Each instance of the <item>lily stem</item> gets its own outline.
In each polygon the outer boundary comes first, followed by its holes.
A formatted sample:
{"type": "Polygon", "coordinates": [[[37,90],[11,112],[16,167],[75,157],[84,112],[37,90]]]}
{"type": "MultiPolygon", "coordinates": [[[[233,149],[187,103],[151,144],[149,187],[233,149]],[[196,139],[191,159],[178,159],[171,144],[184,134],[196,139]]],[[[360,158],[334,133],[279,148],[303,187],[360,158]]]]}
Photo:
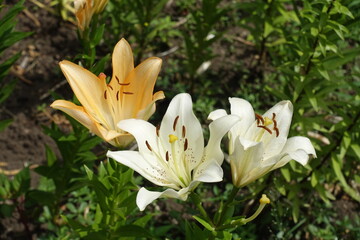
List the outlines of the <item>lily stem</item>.
{"type": "Polygon", "coordinates": [[[214,226],[213,222],[212,221],[208,215],[205,209],[203,208],[202,203],[199,199],[200,199],[198,195],[196,193],[192,192],[190,195],[190,197],[192,201],[196,206],[198,209],[200,213],[208,223],[212,226],[214,226]]]}
{"type": "Polygon", "coordinates": [[[218,212],[220,215],[219,219],[216,223],[216,224],[217,230],[219,226],[221,228],[224,221],[225,214],[227,209],[233,202],[240,188],[233,186],[233,188],[227,200],[223,206],[219,208],[218,212]]]}

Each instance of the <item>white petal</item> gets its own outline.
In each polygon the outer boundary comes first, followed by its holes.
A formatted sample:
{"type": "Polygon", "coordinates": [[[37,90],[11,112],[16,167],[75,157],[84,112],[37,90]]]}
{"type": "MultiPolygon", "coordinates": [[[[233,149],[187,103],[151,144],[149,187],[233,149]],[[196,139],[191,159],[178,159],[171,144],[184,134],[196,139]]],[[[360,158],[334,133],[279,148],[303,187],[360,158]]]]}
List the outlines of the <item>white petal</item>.
{"type": "Polygon", "coordinates": [[[266,112],[263,116],[263,117],[267,117],[271,119],[273,118],[273,113],[277,114],[276,115],[275,119],[277,123],[277,127],[279,131],[279,136],[282,136],[287,138],[289,131],[293,113],[293,106],[291,102],[289,101],[281,101],[274,106],[266,112]]]}
{"type": "Polygon", "coordinates": [[[173,189],[166,189],[165,191],[161,192],[148,191],[147,189],[143,188],[141,188],[137,194],[136,203],[141,212],[142,211],[146,208],[146,206],[149,204],[153,201],[161,197],[175,198],[183,200],[186,200],[188,196],[188,192],[180,191],[178,192],[173,189]]]}
{"type": "Polygon", "coordinates": [[[229,100],[231,107],[231,113],[240,117],[241,121],[244,121],[244,128],[245,126],[249,127],[255,120],[255,116],[254,111],[250,103],[244,99],[238,98],[232,97],[234,98],[229,98],[229,100]]]}
{"type": "Polygon", "coordinates": [[[182,137],[183,133],[183,125],[185,128],[185,136],[188,140],[188,148],[187,152],[192,151],[191,155],[194,157],[190,167],[192,168],[198,164],[202,157],[204,148],[204,142],[202,129],[201,125],[199,121],[195,116],[192,109],[192,104],[191,95],[184,93],[175,96],[170,103],[161,123],[160,131],[160,135],[161,141],[166,149],[170,149],[169,134],[173,134],[180,138],[182,137]]]}
{"type": "Polygon", "coordinates": [[[219,109],[214,111],[213,111],[208,115],[208,119],[210,120],[214,120],[213,121],[219,118],[227,115],[227,112],[223,109],[219,109]]]}
{"type": "Polygon", "coordinates": [[[175,185],[168,182],[167,179],[166,171],[162,171],[161,167],[157,163],[156,159],[152,158],[153,157],[147,154],[146,159],[136,151],[108,151],[106,156],[115,160],[120,163],[125,165],[132,169],[141,175],[145,178],[157,185],[161,186],[176,187],[175,185]]]}
{"type": "Polygon", "coordinates": [[[316,153],[314,148],[311,142],[308,138],[299,136],[295,136],[297,137],[293,137],[289,138],[284,147],[281,154],[285,155],[274,167],[274,168],[278,168],[284,165],[292,159],[298,162],[303,165],[306,165],[308,161],[310,156],[316,157],[316,153]]]}
{"type": "Polygon", "coordinates": [[[234,152],[229,156],[232,174],[233,182],[234,186],[240,187],[245,185],[258,178],[258,176],[254,175],[248,175],[252,169],[260,167],[262,163],[262,157],[264,149],[261,142],[257,143],[255,142],[247,145],[247,149],[242,145],[242,141],[247,143],[249,142],[243,139],[237,138],[235,141],[234,152]]]}
{"type": "Polygon", "coordinates": [[[158,146],[157,142],[156,129],[153,125],[146,121],[139,119],[127,119],[119,122],[118,125],[119,128],[127,132],[128,132],[134,136],[136,140],[138,145],[139,150],[140,154],[151,153],[149,146],[154,152],[159,152],[158,146]]]}
{"type": "Polygon", "coordinates": [[[218,182],[222,181],[223,177],[223,171],[221,167],[214,158],[210,160],[212,161],[204,164],[201,164],[198,168],[194,170],[194,180],[201,182],[218,182]]]}
{"type": "Polygon", "coordinates": [[[209,126],[210,133],[210,137],[209,141],[205,150],[205,161],[208,161],[209,159],[217,161],[218,164],[221,165],[224,159],[224,155],[220,147],[221,141],[223,137],[231,128],[234,124],[238,122],[239,118],[237,116],[233,115],[226,115],[226,116],[219,118],[212,122],[209,126]]]}

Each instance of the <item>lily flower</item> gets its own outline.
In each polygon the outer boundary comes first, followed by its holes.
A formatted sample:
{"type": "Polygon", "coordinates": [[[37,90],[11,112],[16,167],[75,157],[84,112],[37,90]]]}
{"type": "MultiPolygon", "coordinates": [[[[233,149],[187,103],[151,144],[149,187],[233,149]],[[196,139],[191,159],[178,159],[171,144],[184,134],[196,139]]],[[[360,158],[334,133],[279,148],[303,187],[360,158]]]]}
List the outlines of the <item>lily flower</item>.
{"type": "Polygon", "coordinates": [[[108,1],[109,0],[75,0],[74,2],[75,14],[77,21],[78,28],[82,31],[89,27],[90,23],[91,20],[94,14],[98,14],[103,11],[108,1]]]}
{"type": "MultiPolygon", "coordinates": [[[[229,159],[231,167],[233,184],[237,187],[242,187],[252,182],[273,170],[283,166],[293,159],[303,165],[306,165],[310,156],[316,157],[315,149],[308,138],[299,136],[287,138],[289,132],[293,111],[293,107],[290,101],[282,101],[278,103],[263,115],[255,113],[250,103],[244,99],[236,98],[229,98],[231,109],[231,114],[239,116],[240,120],[229,132],[229,159]]],[[[226,115],[226,110],[214,110],[209,116],[209,119],[215,120],[226,115]]]]}
{"type": "Polygon", "coordinates": [[[149,204],[156,199],[161,197],[178,198],[176,199],[186,200],[191,191],[196,188],[200,182],[218,182],[222,180],[223,172],[221,165],[224,159],[224,156],[220,146],[221,139],[238,119],[236,116],[229,115],[218,119],[210,124],[210,138],[205,148],[202,128],[199,121],[195,116],[192,110],[192,102],[190,94],[182,93],[173,98],[164,116],[160,126],[156,127],[146,121],[135,119],[122,120],[118,125],[120,128],[132,134],[135,138],[139,147],[139,151],[108,151],[107,156],[133,169],[142,176],[156,185],[168,188],[162,192],[150,191],[144,188],[139,189],[136,200],[138,208],[142,211],[149,204]]]}
{"type": "Polygon", "coordinates": [[[134,139],[131,135],[117,127],[117,123],[123,119],[136,118],[148,120],[155,110],[155,101],[164,98],[164,93],[160,90],[153,95],[154,86],[161,67],[162,59],[153,57],[147,59],[135,68],[132,51],[130,46],[125,39],[121,39],[115,47],[112,58],[113,72],[111,80],[107,85],[106,76],[102,73],[98,76],[78,65],[68,61],[64,61],[60,62],[60,67],[76,96],[82,106],[79,106],[69,101],[61,100],[56,100],[50,106],[63,111],[78,121],[92,132],[111,144],[118,147],[125,147],[134,139]]]}

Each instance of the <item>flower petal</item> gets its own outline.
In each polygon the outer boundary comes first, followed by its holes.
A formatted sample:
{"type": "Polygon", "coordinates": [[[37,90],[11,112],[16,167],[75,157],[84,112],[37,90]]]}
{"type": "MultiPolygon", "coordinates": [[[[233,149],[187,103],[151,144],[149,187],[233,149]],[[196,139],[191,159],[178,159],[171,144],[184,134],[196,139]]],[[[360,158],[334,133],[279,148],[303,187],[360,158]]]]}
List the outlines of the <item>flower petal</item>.
{"type": "Polygon", "coordinates": [[[211,161],[209,161],[203,164],[199,165],[199,167],[194,170],[194,179],[195,181],[204,182],[209,182],[207,183],[214,182],[218,182],[222,181],[223,177],[223,170],[219,164],[216,160],[217,159],[211,159],[211,161]]]}
{"type": "Polygon", "coordinates": [[[144,188],[141,188],[137,194],[136,203],[141,212],[142,211],[146,208],[146,206],[155,200],[161,197],[175,198],[183,200],[186,200],[188,196],[188,192],[186,192],[182,194],[179,192],[184,192],[183,189],[178,192],[173,189],[166,189],[165,191],[161,192],[150,191],[144,188]]]}
{"type": "Polygon", "coordinates": [[[143,109],[138,112],[136,118],[140,119],[147,120],[152,116],[156,109],[155,101],[165,98],[163,91],[157,91],[153,96],[153,101],[150,103],[143,109]]]}
{"type": "Polygon", "coordinates": [[[131,94],[124,94],[123,99],[123,106],[125,114],[124,118],[131,118],[136,116],[139,111],[145,108],[153,101],[153,94],[155,83],[161,68],[162,61],[160,58],[152,57],[146,60],[139,65],[132,71],[128,74],[126,81],[130,83],[128,86],[124,86],[123,92],[127,92],[131,94]]]}
{"type": "Polygon", "coordinates": [[[316,157],[316,153],[314,148],[311,142],[308,138],[300,136],[295,136],[297,137],[292,137],[288,139],[283,149],[281,154],[286,156],[280,159],[280,161],[272,168],[278,168],[283,166],[292,159],[298,162],[303,165],[306,165],[309,159],[309,156],[316,157]]]}
{"type": "Polygon", "coordinates": [[[217,109],[219,110],[215,110],[211,112],[208,116],[208,120],[213,120],[213,121],[219,118],[227,115],[227,112],[223,109],[217,109]]]}
{"type": "Polygon", "coordinates": [[[151,154],[151,151],[159,152],[156,133],[156,129],[153,125],[146,121],[139,119],[127,119],[119,122],[118,125],[119,128],[127,132],[128,132],[134,136],[137,142],[139,150],[140,153],[144,155],[147,154],[151,154]],[[152,150],[148,149],[151,148],[152,150]]]}
{"type": "Polygon", "coordinates": [[[64,112],[70,116],[75,119],[87,128],[93,133],[104,139],[107,133],[104,128],[102,131],[100,131],[95,121],[88,114],[82,106],[78,106],[71,102],[63,100],[55,100],[50,106],[53,108],[60,110],[64,112]]]}
{"type": "Polygon", "coordinates": [[[123,38],[115,45],[112,57],[113,74],[112,76],[111,85],[117,85],[119,80],[119,83],[125,83],[126,79],[129,74],[134,68],[134,62],[133,55],[131,47],[127,41],[123,38]]]}
{"type": "Polygon", "coordinates": [[[107,151],[107,157],[109,157],[131,168],[138,173],[148,180],[157,185],[162,186],[173,187],[177,186],[172,184],[167,181],[166,171],[162,171],[161,166],[157,165],[157,160],[149,156],[143,157],[139,152],[135,151],[107,151]]]}
{"type": "Polygon", "coordinates": [[[60,67],[63,72],[73,91],[78,99],[82,105],[86,110],[97,122],[106,123],[112,123],[113,121],[111,114],[104,114],[110,112],[108,103],[107,103],[105,98],[104,93],[106,89],[106,83],[102,81],[91,72],[71,62],[65,60],[60,63],[60,67]]]}
{"type": "Polygon", "coordinates": [[[175,96],[170,103],[161,123],[160,132],[160,139],[163,144],[165,149],[170,149],[169,134],[173,134],[179,137],[179,138],[185,135],[185,137],[188,141],[188,146],[187,153],[193,157],[190,163],[190,170],[197,166],[202,157],[204,148],[204,142],[202,128],[199,121],[195,116],[192,109],[192,103],[191,96],[186,93],[182,93],[175,96]]]}
{"type": "Polygon", "coordinates": [[[275,118],[277,123],[277,127],[279,131],[279,136],[283,136],[283,137],[287,138],[289,131],[293,113],[293,106],[291,102],[289,101],[281,101],[275,105],[264,114],[263,117],[267,117],[271,119],[273,118],[273,113],[277,114],[275,118]]]}
{"type": "Polygon", "coordinates": [[[214,121],[209,125],[210,135],[209,141],[206,147],[205,152],[205,161],[208,161],[209,159],[217,161],[218,164],[221,165],[224,159],[224,155],[220,147],[221,141],[223,137],[232,127],[235,124],[239,121],[239,117],[234,115],[226,115],[226,116],[219,118],[214,121]]]}
{"type": "Polygon", "coordinates": [[[232,179],[234,186],[241,187],[255,180],[261,176],[251,175],[249,174],[251,170],[260,166],[262,161],[262,157],[264,150],[262,142],[257,143],[252,141],[252,145],[248,143],[249,141],[240,137],[235,139],[235,143],[234,152],[229,156],[232,174],[232,179]],[[247,143],[246,150],[243,144],[244,142],[247,143]]]}

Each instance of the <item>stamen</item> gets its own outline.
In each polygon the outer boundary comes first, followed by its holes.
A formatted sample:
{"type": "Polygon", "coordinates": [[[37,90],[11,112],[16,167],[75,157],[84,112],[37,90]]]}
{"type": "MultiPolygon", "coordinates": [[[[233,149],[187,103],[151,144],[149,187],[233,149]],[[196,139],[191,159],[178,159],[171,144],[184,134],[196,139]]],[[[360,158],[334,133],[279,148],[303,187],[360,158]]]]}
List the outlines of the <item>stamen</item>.
{"type": "Polygon", "coordinates": [[[272,120],[275,120],[276,116],[276,114],[274,112],[272,115],[272,120]]]}
{"type": "Polygon", "coordinates": [[[108,84],[107,87],[109,87],[112,91],[113,89],[113,87],[112,86],[108,84]]]}
{"type": "Polygon", "coordinates": [[[184,145],[184,151],[186,151],[188,147],[188,141],[186,137],[184,145]]]}
{"type": "Polygon", "coordinates": [[[129,83],[120,83],[120,82],[118,83],[122,86],[126,86],[131,84],[129,83]]]}
{"type": "Polygon", "coordinates": [[[182,127],[182,137],[184,138],[186,134],[186,129],[184,125],[182,127]]]}
{"type": "Polygon", "coordinates": [[[261,121],[263,125],[265,123],[264,118],[260,115],[256,113],[255,112],[255,117],[256,119],[261,121]]]}
{"type": "Polygon", "coordinates": [[[265,130],[271,134],[272,134],[272,132],[268,127],[259,125],[258,127],[265,129],[265,130]]]}
{"type": "Polygon", "coordinates": [[[279,135],[279,130],[276,126],[275,128],[274,126],[273,131],[274,129],[276,133],[276,137],[280,136],[279,135]]]}
{"type": "Polygon", "coordinates": [[[273,121],[273,128],[277,128],[277,122],[274,118],[273,121]]]}
{"type": "Polygon", "coordinates": [[[175,132],[176,128],[177,122],[179,118],[179,116],[177,116],[174,121],[173,125],[173,129],[175,132]]]}
{"type": "Polygon", "coordinates": [[[166,161],[169,161],[169,154],[167,150],[166,155],[166,161]]]}
{"type": "Polygon", "coordinates": [[[147,147],[151,152],[152,150],[152,149],[150,145],[146,139],[145,143],[147,147]]]}
{"type": "Polygon", "coordinates": [[[117,79],[118,84],[120,84],[119,78],[115,75],[116,81],[117,79]]]}
{"type": "Polygon", "coordinates": [[[117,102],[119,99],[119,91],[117,91],[116,96],[117,102]]]}
{"type": "Polygon", "coordinates": [[[131,95],[135,93],[131,92],[123,92],[123,94],[126,94],[131,95]]]}
{"type": "Polygon", "coordinates": [[[157,125],[156,128],[156,134],[158,138],[159,136],[160,125],[157,125]]]}
{"type": "Polygon", "coordinates": [[[106,95],[107,91],[106,89],[104,92],[104,98],[107,99],[107,93],[106,95]]]}

